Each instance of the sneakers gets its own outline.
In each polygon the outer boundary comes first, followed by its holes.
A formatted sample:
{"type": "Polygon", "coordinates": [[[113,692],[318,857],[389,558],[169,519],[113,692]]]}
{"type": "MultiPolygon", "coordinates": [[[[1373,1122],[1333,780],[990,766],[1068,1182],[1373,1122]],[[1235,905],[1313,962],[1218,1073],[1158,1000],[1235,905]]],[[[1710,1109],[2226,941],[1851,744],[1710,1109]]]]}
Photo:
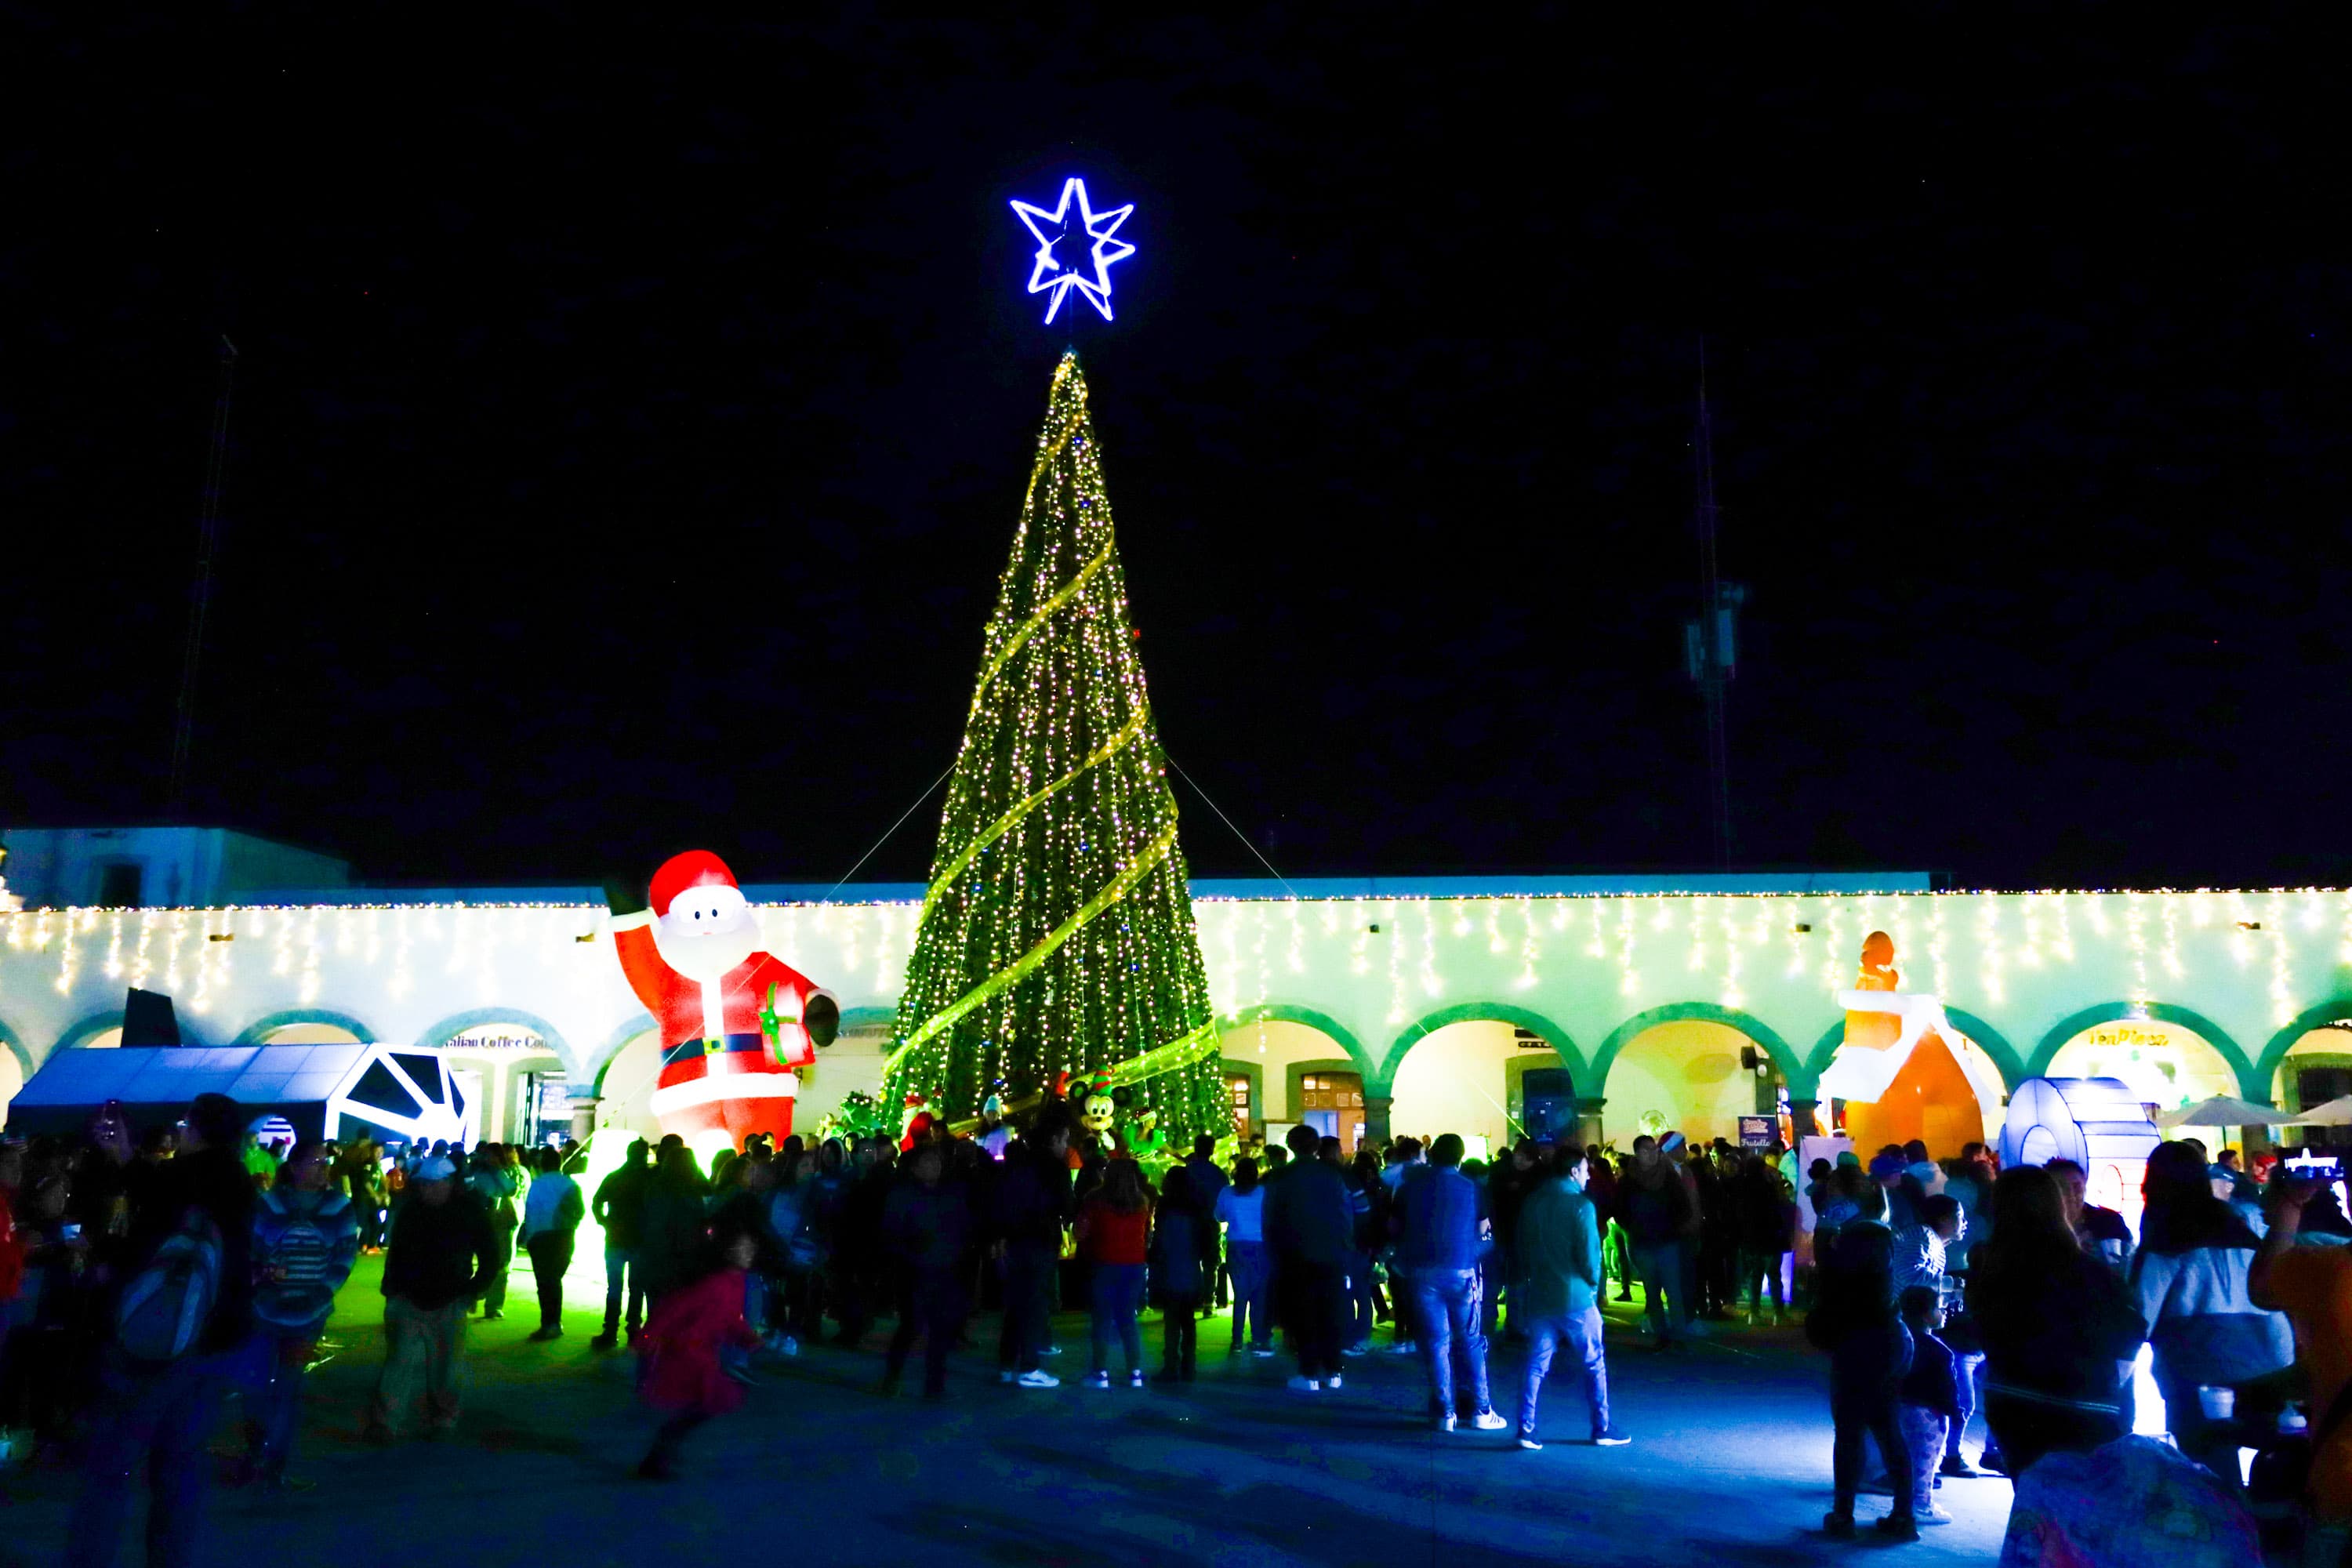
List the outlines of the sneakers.
{"type": "Polygon", "coordinates": [[[1021,1387],[1032,1389],[1046,1389],[1059,1386],[1060,1379],[1040,1369],[1020,1373],[1013,1381],[1021,1387]]]}
{"type": "Polygon", "coordinates": [[[1276,1353],[1272,1346],[1254,1346],[1251,1352],[1254,1357],[1260,1358],[1271,1358],[1276,1353]]]}
{"type": "Polygon", "coordinates": [[[1337,1390],[1341,1388],[1343,1380],[1342,1374],[1334,1373],[1323,1380],[1326,1388],[1329,1390],[1337,1390]]]}
{"type": "Polygon", "coordinates": [[[595,1335],[590,1342],[592,1350],[602,1352],[613,1350],[617,1346],[618,1335],[610,1330],[595,1335]]]}
{"type": "Polygon", "coordinates": [[[1954,1516],[1939,1507],[1931,1507],[1914,1515],[1917,1526],[1935,1526],[1954,1523],[1954,1516]]]}
{"type": "Polygon", "coordinates": [[[1397,1355],[1412,1355],[1418,1353],[1418,1346],[1408,1339],[1398,1339],[1386,1347],[1387,1353],[1397,1355]]]}
{"type": "Polygon", "coordinates": [[[768,1335],[762,1342],[762,1348],[768,1353],[781,1357],[790,1357],[796,1356],[800,1348],[798,1341],[790,1333],[778,1331],[768,1335]]]}
{"type": "Polygon", "coordinates": [[[1083,1381],[1083,1386],[1090,1388],[1106,1390],[1110,1387],[1109,1374],[1107,1370],[1097,1370],[1088,1373],[1083,1381]]]}
{"type": "Polygon", "coordinates": [[[1347,1357],[1358,1357],[1367,1354],[1370,1347],[1368,1341],[1356,1342],[1342,1348],[1341,1354],[1347,1357]]]}
{"type": "Polygon", "coordinates": [[[1517,1435],[1517,1442],[1519,1448],[1528,1451],[1539,1451],[1545,1447],[1538,1436],[1533,1431],[1523,1429],[1517,1435]]]}
{"type": "Polygon", "coordinates": [[[562,1336],[562,1331],[559,1326],[543,1326],[528,1336],[529,1341],[535,1342],[548,1342],[562,1336]]]}
{"type": "Polygon", "coordinates": [[[1444,1413],[1435,1418],[1437,1430],[1442,1433],[1452,1434],[1457,1430],[1457,1418],[1453,1413],[1444,1413]]]}
{"type": "Polygon", "coordinates": [[[1633,1440],[1630,1435],[1612,1423],[1604,1431],[1595,1434],[1592,1440],[1596,1447],[1609,1447],[1629,1446],[1633,1440]]]}
{"type": "Polygon", "coordinates": [[[2010,1473],[2004,1456],[1989,1448],[1979,1457],[1979,1465],[1983,1471],[2005,1476],[2010,1473]]]}
{"type": "Polygon", "coordinates": [[[1472,1424],[1475,1429],[1482,1431],[1496,1431],[1504,1429],[1511,1424],[1507,1420],[1491,1408],[1476,1413],[1472,1424]]]}
{"type": "Polygon", "coordinates": [[[1856,1533],[1855,1521],[1852,1514],[1833,1511],[1823,1516],[1822,1531],[1825,1535],[1833,1540],[1853,1540],[1856,1533]]]}
{"type": "Polygon", "coordinates": [[[1129,1374],[1128,1384],[1130,1388],[1140,1389],[1147,1387],[1146,1374],[1139,1369],[1131,1369],[1129,1374]]]}
{"type": "Polygon", "coordinates": [[[1940,1465],[1938,1473],[1943,1477],[1957,1479],[1980,1479],[1987,1473],[1970,1464],[1961,1455],[1954,1454],[1947,1456],[1940,1465]]]}
{"type": "Polygon", "coordinates": [[[1916,1542],[1919,1538],[1916,1519],[1910,1513],[1890,1513],[1877,1521],[1874,1528],[1876,1534],[1895,1542],[1916,1542]]]}
{"type": "Polygon", "coordinates": [[[1287,1386],[1292,1392],[1307,1393],[1319,1393],[1323,1385],[1320,1380],[1307,1377],[1303,1375],[1294,1375],[1287,1381],[1287,1386]]]}
{"type": "Polygon", "coordinates": [[[1056,1344],[1047,1344],[1039,1348],[1038,1354],[1043,1357],[1051,1357],[1057,1356],[1063,1353],[1061,1347],[1056,1344]]]}

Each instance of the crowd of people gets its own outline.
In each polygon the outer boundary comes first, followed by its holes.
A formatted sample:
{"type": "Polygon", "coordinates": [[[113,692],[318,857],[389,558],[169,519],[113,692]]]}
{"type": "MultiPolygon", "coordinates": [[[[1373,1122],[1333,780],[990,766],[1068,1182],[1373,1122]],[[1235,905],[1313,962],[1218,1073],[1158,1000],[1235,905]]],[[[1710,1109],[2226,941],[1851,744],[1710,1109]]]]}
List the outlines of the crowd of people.
{"type": "Polygon", "coordinates": [[[82,1139],[0,1146],[0,1423],[39,1455],[77,1448],[86,1479],[74,1524],[77,1563],[108,1563],[137,1476],[152,1478],[151,1558],[194,1528],[210,1437],[231,1390],[242,1395],[246,1450],[235,1479],[291,1487],[303,1375],[358,1256],[382,1251],[385,1352],[363,1435],[382,1444],[457,1422],[468,1318],[502,1318],[514,1260],[532,1267],[541,1342],[562,1335],[562,1285],[584,1219],[602,1229],[607,1292],[595,1352],[636,1351],[640,1395],[663,1416],[641,1475],[672,1476],[691,1431],[738,1405],[760,1367],[819,1341],[860,1347],[887,1322],[876,1392],[897,1394],[919,1346],[921,1395],[940,1400],[978,1311],[997,1309],[996,1378],[1019,1390],[1056,1388],[1055,1305],[1089,1310],[1082,1385],[1097,1391],[1192,1381],[1202,1322],[1225,1314],[1234,1357],[1291,1357],[1290,1390],[1308,1397],[1345,1388],[1350,1361],[1379,1349],[1419,1357],[1438,1430],[1512,1433],[1520,1449],[1542,1448],[1542,1385],[1565,1350],[1594,1446],[1632,1441],[1612,1415],[1601,1304],[1642,1286],[1640,1339],[1664,1355],[1737,1317],[1775,1325],[1795,1311],[1829,1362],[1834,1537],[1853,1533],[1860,1494],[1889,1497],[1876,1531],[1899,1540],[1948,1519],[1941,1485],[2100,1450],[2134,1429],[2131,1368],[2146,1343],[2179,1452],[2234,1489],[2237,1450],[2298,1396],[2311,1412],[2311,1501],[2323,1519],[2352,1518],[2350,1225],[2327,1188],[2281,1174],[2264,1185],[2185,1140],[2155,1150],[2138,1231],[2086,1198],[2086,1173],[2063,1161],[2002,1171],[1979,1143],[1938,1162],[1919,1143],[1798,1165],[1794,1152],[1641,1136],[1621,1158],[1567,1140],[1520,1142],[1479,1163],[1453,1134],[1355,1150],[1304,1126],[1276,1146],[1198,1144],[1188,1157],[1147,1167],[1049,1100],[1015,1136],[751,1140],[703,1170],[681,1140],[638,1141],[589,1194],[576,1147],[260,1145],[234,1103],[205,1095],[176,1126],[138,1136],[110,1109],[82,1139]],[[1497,1338],[1526,1346],[1517,1396],[1496,1407],[1487,1352],[1497,1338]],[[1141,1332],[1148,1307],[1160,1313],[1156,1364],[1141,1332]],[[1963,1440],[1980,1414],[1987,1436],[1972,1460],[1963,1440]]]}

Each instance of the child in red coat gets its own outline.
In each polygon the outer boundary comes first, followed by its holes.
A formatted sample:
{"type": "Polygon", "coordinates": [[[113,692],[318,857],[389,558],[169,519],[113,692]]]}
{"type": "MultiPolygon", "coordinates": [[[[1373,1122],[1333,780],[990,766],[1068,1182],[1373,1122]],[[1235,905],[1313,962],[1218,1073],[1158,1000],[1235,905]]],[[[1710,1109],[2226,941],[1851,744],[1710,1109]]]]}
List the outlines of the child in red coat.
{"type": "Polygon", "coordinates": [[[743,1316],[746,1273],[757,1253],[753,1237],[739,1229],[712,1237],[713,1257],[699,1278],[664,1295],[649,1316],[637,1349],[647,1359],[642,1386],[646,1403],[667,1415],[637,1473],[647,1479],[671,1479],[682,1443],[690,1432],[710,1417],[735,1409],[742,1402],[742,1388],[723,1371],[719,1352],[725,1344],[753,1348],[760,1341],[743,1316]]]}

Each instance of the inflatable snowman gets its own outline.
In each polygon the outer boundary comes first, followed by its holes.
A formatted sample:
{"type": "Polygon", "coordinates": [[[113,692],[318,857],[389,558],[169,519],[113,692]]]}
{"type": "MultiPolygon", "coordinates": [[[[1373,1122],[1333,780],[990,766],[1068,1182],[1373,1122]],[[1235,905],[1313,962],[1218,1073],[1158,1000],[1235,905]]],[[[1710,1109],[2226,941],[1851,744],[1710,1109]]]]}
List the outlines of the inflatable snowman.
{"type": "Polygon", "coordinates": [[[663,1131],[688,1137],[718,1130],[738,1148],[753,1132],[789,1137],[798,1084],[796,1068],[813,1062],[815,1047],[832,1043],[840,1021],[835,998],[762,949],[758,920],[728,868],[715,854],[692,850],[670,858],[657,869],[644,900],[614,883],[606,885],[614,946],[629,984],[658,1024],[664,1057],[650,1106],[663,1131]]]}

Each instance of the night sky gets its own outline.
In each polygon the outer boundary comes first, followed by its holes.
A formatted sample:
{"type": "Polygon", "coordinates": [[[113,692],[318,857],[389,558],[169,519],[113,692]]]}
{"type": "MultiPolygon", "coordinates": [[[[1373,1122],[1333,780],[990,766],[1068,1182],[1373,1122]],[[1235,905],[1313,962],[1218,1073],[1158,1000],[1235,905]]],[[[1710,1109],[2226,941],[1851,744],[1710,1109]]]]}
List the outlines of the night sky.
{"type": "MultiPolygon", "coordinates": [[[[1711,858],[1701,724],[1680,630],[1698,598],[1690,438],[1706,334],[1727,576],[1751,591],[1728,721],[1737,864],[1930,868],[1959,886],[2263,885],[2349,880],[2345,540],[2352,454],[2352,142],[2326,7],[2249,6],[2203,31],[2134,7],[1687,7],[1653,24],[1601,8],[1283,7],[1244,25],[1039,5],[1003,29],[869,10],[803,25],[782,5],[613,28],[606,7],[354,8],[332,20],[195,5],[93,30],[85,6],[12,9],[17,131],[0,148],[0,540],[6,541],[0,824],[161,821],[220,333],[241,350],[187,819],[228,824],[343,854],[366,879],[432,885],[587,880],[702,843],[751,880],[838,879],[951,759],[1057,353],[1083,354],[1160,732],[1170,752],[1286,875],[1703,868],[1711,858]],[[1108,325],[1073,301],[1045,329],[1012,196],[1050,205],[1066,174],[1135,211],[1108,325]]],[[[1255,874],[1251,853],[1179,782],[1195,874],[1255,874]]],[[[919,879],[938,826],[928,804],[859,876],[919,879]]]]}

